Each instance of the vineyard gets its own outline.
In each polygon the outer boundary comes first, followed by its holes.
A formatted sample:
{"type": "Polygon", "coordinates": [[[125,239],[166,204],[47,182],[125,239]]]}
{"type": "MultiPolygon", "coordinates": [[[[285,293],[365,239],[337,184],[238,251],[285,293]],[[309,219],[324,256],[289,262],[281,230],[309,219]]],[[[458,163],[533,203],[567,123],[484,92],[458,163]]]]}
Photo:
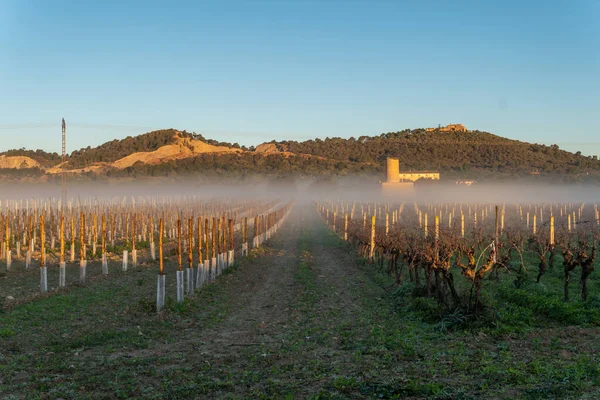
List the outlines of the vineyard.
{"type": "MultiPolygon", "coordinates": [[[[156,272],[158,276],[156,310],[161,311],[166,297],[166,274],[170,272],[176,276],[176,301],[181,303],[186,295],[192,295],[206,283],[213,281],[234,263],[235,258],[247,256],[249,249],[258,247],[275,232],[287,215],[291,205],[273,201],[238,202],[227,200],[165,197],[98,200],[90,198],[62,207],[60,201],[6,201],[5,210],[0,216],[3,230],[0,236],[3,244],[0,255],[6,262],[6,272],[17,284],[9,283],[6,290],[24,300],[47,292],[73,284],[86,285],[89,275],[93,278],[99,275],[106,276],[117,266],[117,270],[124,273],[131,267],[158,265],[156,272]],[[172,257],[174,262],[166,263],[172,257]]],[[[15,297],[9,293],[9,301],[15,297]]]]}
{"type": "Polygon", "coordinates": [[[600,381],[598,330],[600,323],[600,286],[594,271],[600,230],[598,205],[587,203],[393,203],[329,200],[304,203],[287,199],[185,196],[83,197],[64,203],[54,198],[3,200],[0,209],[0,298],[0,394],[6,399],[153,398],[333,398],[437,398],[597,398],[600,381]]]}
{"type": "MultiPolygon", "coordinates": [[[[590,277],[595,268],[600,227],[598,204],[515,204],[511,205],[430,203],[421,205],[389,204],[362,204],[332,201],[317,205],[319,213],[330,228],[353,246],[360,256],[377,265],[393,277],[396,285],[409,284],[415,297],[434,298],[440,307],[439,313],[452,315],[456,323],[463,324],[468,320],[480,318],[491,308],[497,307],[498,303],[486,298],[484,290],[496,284],[501,290],[506,282],[518,289],[526,286],[529,280],[542,285],[548,272],[562,276],[562,301],[569,302],[572,298],[573,276],[577,275],[581,304],[590,304],[590,277]],[[460,283],[456,275],[465,277],[460,283]]],[[[590,323],[600,324],[600,311],[597,306],[600,297],[596,291],[592,301],[595,307],[588,307],[590,323]]],[[[493,288],[494,296],[502,294],[493,288]]],[[[559,293],[548,293],[555,296],[558,301],[559,293]]]]}

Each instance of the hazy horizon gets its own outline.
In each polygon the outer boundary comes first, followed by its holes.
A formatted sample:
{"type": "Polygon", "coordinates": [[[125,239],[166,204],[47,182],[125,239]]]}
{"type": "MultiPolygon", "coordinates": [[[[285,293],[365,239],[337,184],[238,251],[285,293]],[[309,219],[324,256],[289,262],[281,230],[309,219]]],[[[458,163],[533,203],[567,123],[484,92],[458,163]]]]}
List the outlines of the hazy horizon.
{"type": "MultiPolygon", "coordinates": [[[[600,186],[578,183],[569,184],[520,182],[516,183],[482,183],[471,186],[456,185],[449,182],[438,182],[430,186],[417,186],[415,192],[403,192],[385,193],[377,182],[366,182],[350,176],[338,181],[323,183],[314,178],[296,178],[285,181],[277,180],[275,184],[267,180],[260,182],[246,183],[218,182],[202,183],[192,178],[184,178],[178,181],[163,180],[153,181],[116,181],[100,185],[89,182],[72,182],[68,188],[68,200],[74,202],[95,198],[168,197],[191,196],[199,198],[213,197],[239,199],[268,198],[293,199],[301,203],[328,200],[357,201],[382,201],[390,204],[399,203],[454,203],[469,204],[476,203],[499,204],[515,204],[534,203],[541,204],[564,203],[598,203],[600,198],[600,186]]],[[[61,184],[17,183],[0,184],[4,190],[0,192],[0,212],[4,207],[1,201],[36,199],[59,201],[61,194],[61,184]]]]}

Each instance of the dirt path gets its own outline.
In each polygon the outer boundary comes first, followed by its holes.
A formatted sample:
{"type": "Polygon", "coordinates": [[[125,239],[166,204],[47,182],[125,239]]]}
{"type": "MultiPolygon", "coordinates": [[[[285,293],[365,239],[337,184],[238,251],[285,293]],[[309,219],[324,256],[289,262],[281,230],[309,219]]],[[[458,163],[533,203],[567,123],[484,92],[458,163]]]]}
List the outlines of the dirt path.
{"type": "Polygon", "coordinates": [[[365,389],[367,393],[356,392],[358,381],[375,376],[380,380],[383,366],[387,365],[374,353],[370,354],[369,347],[379,344],[372,341],[371,330],[379,315],[373,308],[386,292],[361,269],[353,252],[340,245],[340,240],[328,230],[310,209],[300,209],[294,214],[286,227],[265,247],[266,253],[235,273],[229,282],[232,301],[229,308],[230,312],[223,322],[201,334],[204,339],[198,347],[204,362],[211,365],[210,374],[224,374],[238,383],[210,394],[217,397],[235,395],[244,398],[267,394],[276,399],[290,394],[298,398],[308,398],[323,392],[343,393],[345,397],[363,398],[371,389],[365,389]]]}
{"type": "Polygon", "coordinates": [[[208,330],[200,328],[198,332],[202,340],[191,339],[177,344],[178,356],[205,372],[194,377],[195,384],[203,377],[209,381],[206,395],[213,397],[227,397],[252,398],[257,397],[282,398],[288,395],[298,398],[310,398],[321,393],[336,393],[344,397],[359,398],[378,393],[378,383],[390,379],[395,372],[388,353],[387,360],[381,359],[383,340],[390,340],[385,335],[374,337],[371,330],[387,318],[394,318],[388,307],[378,308],[386,291],[369,277],[357,262],[356,256],[329,231],[310,209],[299,209],[292,217],[288,224],[265,248],[266,253],[246,264],[232,275],[226,284],[229,292],[228,313],[220,323],[208,330]],[[195,348],[199,351],[201,360],[186,358],[184,349],[195,348]],[[358,383],[366,380],[377,380],[367,386],[358,383]],[[214,381],[216,376],[224,376],[223,382],[214,381]]]}
{"type": "Polygon", "coordinates": [[[294,286],[293,266],[297,258],[297,237],[291,227],[287,226],[264,246],[264,252],[248,262],[244,262],[243,266],[228,278],[227,283],[229,294],[228,315],[224,321],[212,329],[204,330],[200,327],[202,341],[198,343],[198,350],[204,355],[210,355],[214,357],[225,357],[238,354],[240,347],[267,345],[277,340],[277,336],[286,325],[290,316],[290,308],[294,301],[297,292],[294,286]]]}

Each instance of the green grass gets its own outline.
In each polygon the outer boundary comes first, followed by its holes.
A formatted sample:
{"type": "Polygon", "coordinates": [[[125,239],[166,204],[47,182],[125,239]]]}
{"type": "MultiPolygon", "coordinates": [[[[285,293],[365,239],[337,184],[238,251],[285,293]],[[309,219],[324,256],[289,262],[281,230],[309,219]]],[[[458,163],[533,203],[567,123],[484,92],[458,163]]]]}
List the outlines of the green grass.
{"type": "MultiPolygon", "coordinates": [[[[484,317],[472,320],[461,310],[450,311],[439,305],[435,299],[414,296],[419,292],[411,282],[395,288],[391,278],[374,266],[362,261],[369,280],[384,288],[391,288],[386,298],[387,308],[371,297],[364,297],[365,308],[373,311],[367,318],[388,322],[371,330],[371,344],[393,352],[399,360],[410,361],[408,376],[430,377],[429,380],[411,379],[406,382],[379,387],[375,396],[401,398],[405,396],[432,398],[479,398],[482,393],[494,393],[500,398],[511,398],[516,392],[523,398],[577,398],[593,392],[588,398],[597,398],[597,388],[600,381],[600,346],[595,339],[600,321],[600,309],[598,299],[594,296],[586,304],[577,299],[577,283],[572,283],[572,302],[562,302],[562,282],[559,268],[547,273],[540,284],[528,281],[518,289],[513,285],[514,276],[505,274],[500,282],[486,281],[484,287],[485,300],[490,310],[484,317]],[[446,384],[449,378],[453,384],[446,384]]],[[[348,248],[335,234],[330,233],[326,244],[348,248]]],[[[454,270],[456,285],[464,291],[468,287],[468,282],[460,282],[461,276],[454,270]]]]}

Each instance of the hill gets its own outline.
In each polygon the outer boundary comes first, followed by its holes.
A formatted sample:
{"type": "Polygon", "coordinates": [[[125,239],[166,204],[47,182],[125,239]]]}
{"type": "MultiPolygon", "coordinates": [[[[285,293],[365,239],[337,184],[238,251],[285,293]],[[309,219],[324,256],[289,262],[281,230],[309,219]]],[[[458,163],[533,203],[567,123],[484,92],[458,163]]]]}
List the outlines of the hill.
{"type": "Polygon", "coordinates": [[[54,166],[61,161],[61,157],[56,153],[49,153],[39,149],[35,151],[23,149],[14,149],[3,152],[0,152],[0,168],[20,168],[18,169],[26,168],[39,167],[41,168],[54,166]]]}
{"type": "Polygon", "coordinates": [[[427,132],[422,129],[386,133],[374,137],[364,136],[346,139],[340,138],[315,139],[302,142],[290,141],[281,141],[276,144],[279,150],[321,156],[345,162],[372,163],[383,166],[387,157],[399,157],[402,170],[438,170],[447,176],[465,176],[472,177],[512,175],[518,176],[535,175],[557,175],[583,178],[591,175],[596,177],[600,176],[600,162],[594,157],[588,157],[562,150],[556,145],[547,146],[508,139],[486,132],[477,131],[459,132],[445,132],[437,131],[427,132]]]}
{"type": "MultiPolygon", "coordinates": [[[[145,177],[190,175],[206,177],[245,179],[250,175],[287,176],[332,176],[361,175],[376,180],[383,176],[386,157],[399,157],[402,171],[421,170],[440,170],[443,179],[465,178],[483,180],[487,179],[546,178],[574,181],[600,181],[600,160],[561,150],[555,145],[548,146],[507,139],[487,132],[477,131],[458,132],[415,130],[406,130],[356,138],[330,138],[302,141],[273,141],[249,148],[204,138],[201,134],[166,129],[105,143],[95,148],[89,147],[72,152],[63,167],[72,175],[78,175],[80,179],[97,178],[145,177]]],[[[0,176],[19,179],[23,177],[52,179],[63,169],[58,154],[20,149],[0,153],[0,176]]]]}
{"type": "Polygon", "coordinates": [[[117,168],[125,168],[139,161],[152,164],[172,159],[183,158],[206,152],[220,152],[239,151],[229,144],[224,144],[204,139],[201,135],[173,129],[167,129],[151,132],[133,137],[128,137],[121,140],[114,140],[103,144],[95,148],[87,148],[75,151],[71,154],[67,163],[67,169],[85,168],[97,163],[109,164],[117,168]]]}

